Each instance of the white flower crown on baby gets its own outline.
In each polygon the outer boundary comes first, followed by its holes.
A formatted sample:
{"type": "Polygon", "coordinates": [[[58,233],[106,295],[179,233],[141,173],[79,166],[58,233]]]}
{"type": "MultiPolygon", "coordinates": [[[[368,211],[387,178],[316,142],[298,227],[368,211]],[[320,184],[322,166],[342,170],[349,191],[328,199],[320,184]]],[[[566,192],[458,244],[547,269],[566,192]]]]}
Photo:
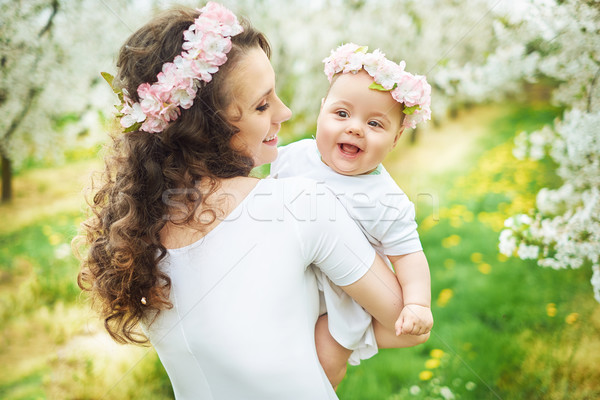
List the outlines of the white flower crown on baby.
{"type": "Polygon", "coordinates": [[[140,84],[137,89],[139,102],[133,102],[126,90],[121,90],[113,87],[113,78],[110,74],[101,73],[122,102],[117,107],[121,125],[125,128],[124,132],[141,130],[151,133],[157,133],[163,131],[170,121],[176,120],[180,115],[182,109],[188,109],[192,106],[201,82],[210,82],[212,77],[227,60],[227,54],[232,48],[231,38],[244,30],[233,13],[220,4],[210,2],[199,11],[200,15],[184,33],[183,51],[173,61],[163,64],[162,71],[157,76],[157,82],[140,84]]]}
{"type": "Polygon", "coordinates": [[[353,43],[347,43],[331,51],[331,55],[323,60],[325,64],[324,71],[330,83],[335,74],[352,72],[356,73],[363,69],[375,80],[368,88],[383,91],[389,91],[394,100],[404,105],[403,111],[405,115],[403,126],[413,128],[420,122],[431,119],[431,87],[424,76],[414,75],[404,70],[405,62],[396,63],[387,59],[384,54],[378,49],[371,53],[367,53],[369,47],[357,45],[353,43]]]}

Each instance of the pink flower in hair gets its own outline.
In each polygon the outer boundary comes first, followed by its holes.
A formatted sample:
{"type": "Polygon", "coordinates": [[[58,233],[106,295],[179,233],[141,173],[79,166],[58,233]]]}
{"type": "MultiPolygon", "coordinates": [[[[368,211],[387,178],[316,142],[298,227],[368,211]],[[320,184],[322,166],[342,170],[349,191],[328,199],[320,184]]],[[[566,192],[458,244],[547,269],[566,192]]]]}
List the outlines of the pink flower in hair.
{"type": "Polygon", "coordinates": [[[138,95],[140,99],[140,103],[142,111],[147,115],[155,115],[159,113],[162,107],[163,102],[167,100],[159,85],[152,85],[145,83],[138,87],[138,95]]]}
{"type": "Polygon", "coordinates": [[[180,111],[179,107],[175,104],[165,104],[161,109],[158,115],[158,117],[166,122],[173,121],[171,120],[176,120],[179,116],[180,115],[180,111]]]}
{"type": "Polygon", "coordinates": [[[427,100],[427,87],[429,87],[429,91],[430,93],[430,88],[426,81],[407,72],[404,72],[401,78],[398,82],[397,88],[392,91],[392,97],[398,101],[403,102],[405,106],[411,107],[420,104],[426,100],[427,100]]]}
{"type": "Polygon", "coordinates": [[[184,32],[184,42],[181,47],[185,50],[197,49],[201,49],[202,43],[203,37],[204,39],[205,33],[197,29],[191,29],[196,27],[193,24],[188,30],[184,32]]]}
{"type": "Polygon", "coordinates": [[[394,86],[400,79],[402,75],[403,71],[403,67],[389,60],[385,59],[379,63],[374,76],[374,80],[382,86],[387,90],[392,90],[394,86]]]}
{"type": "Polygon", "coordinates": [[[179,104],[183,109],[189,109],[193,104],[197,91],[192,86],[185,88],[180,88],[172,92],[171,99],[175,104],[179,104]]]}
{"type": "MultiPolygon", "coordinates": [[[[372,76],[376,75],[379,65],[385,60],[385,54],[378,49],[370,53],[365,54],[363,58],[363,68],[372,76]]],[[[404,68],[402,65],[402,69],[404,68]]]]}
{"type": "Polygon", "coordinates": [[[121,111],[124,115],[120,121],[121,125],[125,128],[129,128],[136,123],[143,122],[146,118],[146,114],[143,112],[139,103],[133,103],[131,106],[131,100],[128,102],[126,101],[121,111]]]}
{"type": "Polygon", "coordinates": [[[180,79],[178,75],[178,71],[176,65],[173,63],[164,63],[162,70],[157,76],[159,89],[164,94],[166,93],[168,98],[168,92],[178,85],[180,79]]]}
{"type": "Polygon", "coordinates": [[[332,50],[330,56],[324,59],[323,61],[325,64],[325,72],[327,76],[329,81],[331,81],[332,77],[337,73],[341,72],[344,68],[346,64],[346,60],[350,58],[359,48],[359,46],[353,43],[348,43],[338,47],[336,50],[332,50]]]}
{"type": "MultiPolygon", "coordinates": [[[[144,131],[156,133],[164,130],[170,121],[176,120],[181,115],[181,109],[188,109],[192,106],[202,82],[210,82],[212,77],[227,60],[227,54],[232,48],[231,36],[235,36],[244,30],[234,14],[220,4],[210,2],[200,10],[200,14],[189,28],[183,32],[184,42],[182,46],[182,51],[173,61],[163,64],[162,70],[157,76],[157,80],[154,84],[146,83],[140,84],[137,89],[139,102],[133,103],[123,88],[123,104],[121,108],[121,123],[125,128],[140,129],[144,131]]],[[[103,75],[112,87],[112,77],[103,75]]]]}
{"type": "Polygon", "coordinates": [[[338,73],[355,73],[363,69],[372,77],[374,82],[369,87],[370,89],[390,92],[391,96],[398,102],[404,105],[403,112],[406,116],[403,123],[404,126],[415,127],[417,123],[430,119],[431,115],[430,105],[431,101],[431,87],[427,82],[424,76],[416,76],[404,71],[405,65],[404,60],[397,64],[387,59],[384,54],[378,48],[372,53],[368,53],[367,47],[362,47],[352,43],[348,43],[340,46],[331,52],[330,56],[324,59],[324,71],[330,83],[334,75],[338,73]]]}
{"type": "Polygon", "coordinates": [[[235,15],[225,7],[217,3],[209,2],[206,6],[199,10],[204,18],[208,19],[212,22],[218,22],[218,33],[223,36],[233,36],[239,34],[241,31],[241,27],[237,22],[235,15]]]}
{"type": "Polygon", "coordinates": [[[214,35],[206,35],[203,45],[203,49],[204,53],[202,58],[207,62],[217,66],[224,64],[227,59],[226,54],[231,50],[232,44],[231,40],[232,39],[214,35]]]}
{"type": "Polygon", "coordinates": [[[157,133],[162,131],[167,127],[168,123],[164,120],[159,118],[154,117],[150,117],[142,124],[141,129],[147,132],[152,133],[157,133]]]}
{"type": "Polygon", "coordinates": [[[201,80],[209,83],[212,79],[212,75],[218,71],[218,67],[205,61],[200,59],[191,60],[190,67],[195,74],[201,80]]]}

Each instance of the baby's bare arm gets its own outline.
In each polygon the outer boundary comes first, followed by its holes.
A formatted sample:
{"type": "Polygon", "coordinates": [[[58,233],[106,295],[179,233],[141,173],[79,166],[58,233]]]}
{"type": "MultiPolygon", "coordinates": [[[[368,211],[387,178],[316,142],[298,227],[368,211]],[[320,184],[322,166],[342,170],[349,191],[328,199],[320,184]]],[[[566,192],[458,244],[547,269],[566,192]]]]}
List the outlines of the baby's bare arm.
{"type": "Polygon", "coordinates": [[[404,307],[396,323],[396,334],[400,334],[421,335],[429,332],[433,325],[433,317],[431,311],[431,299],[430,276],[428,262],[422,250],[414,253],[398,256],[388,256],[394,267],[397,278],[402,288],[404,307]]]}

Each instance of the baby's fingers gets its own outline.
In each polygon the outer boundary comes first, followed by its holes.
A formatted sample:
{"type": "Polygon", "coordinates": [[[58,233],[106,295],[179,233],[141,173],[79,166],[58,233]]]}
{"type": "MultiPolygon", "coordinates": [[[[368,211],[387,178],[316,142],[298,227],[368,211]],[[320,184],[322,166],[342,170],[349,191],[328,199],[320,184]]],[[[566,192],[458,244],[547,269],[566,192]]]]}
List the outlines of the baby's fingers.
{"type": "Polygon", "coordinates": [[[408,317],[405,317],[401,328],[402,334],[405,334],[414,335],[416,330],[417,324],[415,318],[410,316],[406,316],[408,317]]]}

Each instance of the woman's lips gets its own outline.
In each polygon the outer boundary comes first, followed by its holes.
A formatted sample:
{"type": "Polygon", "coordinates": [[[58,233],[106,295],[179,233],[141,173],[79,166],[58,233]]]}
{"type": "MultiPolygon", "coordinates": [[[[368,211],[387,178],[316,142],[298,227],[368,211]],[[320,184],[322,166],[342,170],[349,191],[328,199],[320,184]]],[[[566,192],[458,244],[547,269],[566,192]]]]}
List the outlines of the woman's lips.
{"type": "Polygon", "coordinates": [[[264,140],[263,141],[264,144],[272,146],[276,146],[278,141],[278,138],[277,133],[269,137],[264,140]]]}

